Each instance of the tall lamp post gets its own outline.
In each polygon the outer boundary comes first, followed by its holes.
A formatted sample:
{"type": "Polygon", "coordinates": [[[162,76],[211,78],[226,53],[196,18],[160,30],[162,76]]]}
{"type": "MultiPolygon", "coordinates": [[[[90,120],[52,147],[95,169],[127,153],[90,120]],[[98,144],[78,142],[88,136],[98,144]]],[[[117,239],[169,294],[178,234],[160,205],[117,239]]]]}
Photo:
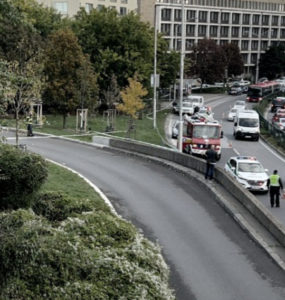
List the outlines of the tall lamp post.
{"type": "Polygon", "coordinates": [[[182,20],[181,25],[181,41],[180,62],[180,91],[179,112],[179,130],[178,143],[179,147],[178,148],[179,152],[182,152],[183,131],[183,118],[182,111],[183,95],[184,75],[184,66],[185,46],[185,12],[184,1],[186,0],[181,0],[182,5],[181,6],[181,16],[182,20]]]}
{"type": "Polygon", "coordinates": [[[157,81],[156,82],[157,73],[156,75],[157,69],[157,24],[156,9],[157,5],[155,3],[154,8],[154,20],[155,24],[154,43],[154,65],[153,84],[153,88],[154,92],[153,97],[153,128],[155,128],[157,127],[156,122],[156,107],[157,97],[156,93],[157,81]]]}

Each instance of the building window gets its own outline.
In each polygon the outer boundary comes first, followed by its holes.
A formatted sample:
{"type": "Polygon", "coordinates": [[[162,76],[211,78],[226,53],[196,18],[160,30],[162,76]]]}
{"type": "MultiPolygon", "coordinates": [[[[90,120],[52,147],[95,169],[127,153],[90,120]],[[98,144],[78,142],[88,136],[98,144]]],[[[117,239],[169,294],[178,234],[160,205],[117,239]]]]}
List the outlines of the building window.
{"type": "Polygon", "coordinates": [[[242,27],[242,37],[249,37],[249,33],[250,29],[249,27],[242,27]]]}
{"type": "Polygon", "coordinates": [[[195,25],[186,25],[186,36],[195,36],[195,25]]]}
{"type": "Polygon", "coordinates": [[[239,27],[232,27],[232,37],[239,37],[239,27]]]}
{"type": "Polygon", "coordinates": [[[229,43],[228,40],[220,40],[220,45],[225,45],[229,43]]]}
{"type": "Polygon", "coordinates": [[[104,5],[97,5],[97,10],[100,11],[104,8],[104,5]]]}
{"type": "Polygon", "coordinates": [[[281,18],[281,26],[285,26],[285,17],[283,15],[281,18]]]}
{"type": "Polygon", "coordinates": [[[191,10],[187,10],[186,18],[188,22],[194,22],[196,18],[196,11],[191,10]]]}
{"type": "Polygon", "coordinates": [[[116,0],[110,0],[110,2],[116,3],[118,1],[116,0]]]}
{"type": "Polygon", "coordinates": [[[124,4],[128,4],[128,0],[121,0],[121,3],[124,4]]]}
{"type": "Polygon", "coordinates": [[[127,13],[127,8],[125,7],[120,7],[120,15],[126,15],[127,13]]]}
{"type": "Polygon", "coordinates": [[[242,54],[242,59],[245,65],[246,64],[248,63],[248,54],[242,54]]]}
{"type": "Polygon", "coordinates": [[[279,16],[272,16],[272,19],[271,24],[274,26],[278,26],[279,16]]]}
{"type": "Polygon", "coordinates": [[[180,10],[176,9],[175,8],[174,15],[174,20],[177,21],[181,21],[182,20],[181,17],[181,10],[179,9],[180,10]]]}
{"type": "Polygon", "coordinates": [[[259,28],[254,27],[253,29],[252,27],[252,37],[254,38],[259,37],[259,28]]]}
{"type": "Polygon", "coordinates": [[[254,40],[251,42],[251,50],[258,50],[258,41],[254,40]]]}
{"type": "Polygon", "coordinates": [[[218,30],[218,26],[210,26],[210,37],[217,37],[218,30]]]}
{"type": "Polygon", "coordinates": [[[199,22],[207,22],[207,11],[199,11],[199,22]]]}
{"type": "Polygon", "coordinates": [[[171,19],[171,9],[162,9],[161,12],[161,17],[162,21],[170,21],[171,19]]]}
{"type": "Polygon", "coordinates": [[[268,46],[268,41],[262,41],[261,44],[261,50],[267,50],[268,46]]]}
{"type": "Polygon", "coordinates": [[[285,29],[281,29],[280,34],[280,38],[285,38],[285,29]]]}
{"type": "Polygon", "coordinates": [[[248,50],[248,48],[249,42],[247,40],[243,40],[241,43],[241,50],[248,50]]]}
{"type": "Polygon", "coordinates": [[[218,23],[218,15],[219,17],[218,12],[211,12],[210,15],[210,22],[213,23],[218,23]]]}
{"type": "Polygon", "coordinates": [[[264,38],[268,38],[268,36],[269,30],[266,28],[261,28],[261,37],[264,38]]]}
{"type": "Polygon", "coordinates": [[[273,28],[272,30],[271,28],[271,38],[277,38],[278,33],[278,29],[277,28],[273,28]]]}
{"type": "Polygon", "coordinates": [[[256,64],[257,62],[257,54],[255,53],[253,54],[251,54],[251,62],[252,64],[256,64]]]}
{"type": "Polygon", "coordinates": [[[277,47],[279,45],[279,41],[271,41],[271,46],[273,47],[277,47]]]}
{"type": "Polygon", "coordinates": [[[221,23],[226,24],[230,23],[229,22],[229,15],[231,14],[227,13],[221,13],[221,23]]]}
{"type": "Polygon", "coordinates": [[[164,35],[168,36],[170,35],[170,31],[171,27],[170,24],[161,24],[161,31],[164,35]]]}
{"type": "Polygon", "coordinates": [[[67,15],[68,11],[68,6],[67,2],[55,2],[53,5],[54,9],[58,12],[63,15],[67,15]]]}
{"type": "Polygon", "coordinates": [[[239,24],[240,22],[240,14],[234,13],[232,15],[232,23],[235,24],[239,24]]]}
{"type": "Polygon", "coordinates": [[[221,37],[228,37],[229,31],[229,27],[225,26],[221,26],[221,28],[220,33],[221,37]]]}
{"type": "Polygon", "coordinates": [[[193,48],[194,44],[195,41],[192,39],[186,39],[186,50],[191,50],[193,48]]]}
{"type": "Polygon", "coordinates": [[[86,3],[85,5],[85,9],[87,13],[90,13],[93,8],[93,4],[91,3],[86,3]]]}
{"type": "Polygon", "coordinates": [[[175,24],[174,27],[174,36],[181,36],[181,25],[179,24],[175,24]]]}
{"type": "Polygon", "coordinates": [[[204,25],[199,25],[198,28],[198,36],[201,37],[205,37],[206,35],[206,28],[208,28],[204,25]]]}
{"type": "Polygon", "coordinates": [[[237,40],[233,40],[230,42],[234,45],[238,46],[239,48],[239,41],[237,40]]]}
{"type": "Polygon", "coordinates": [[[249,25],[250,21],[250,15],[248,14],[243,14],[243,19],[242,23],[246,25],[249,25]]]}
{"type": "Polygon", "coordinates": [[[260,19],[260,15],[253,15],[252,18],[252,24],[255,25],[259,25],[260,19]]]}
{"type": "Polygon", "coordinates": [[[262,25],[269,25],[269,15],[262,15],[262,25]]]}

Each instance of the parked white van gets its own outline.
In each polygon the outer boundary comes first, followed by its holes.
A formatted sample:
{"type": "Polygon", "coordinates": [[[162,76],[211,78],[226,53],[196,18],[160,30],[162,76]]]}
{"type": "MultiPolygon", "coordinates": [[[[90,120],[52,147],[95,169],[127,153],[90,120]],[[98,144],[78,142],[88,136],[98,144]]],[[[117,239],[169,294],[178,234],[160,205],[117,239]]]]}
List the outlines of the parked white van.
{"type": "Polygon", "coordinates": [[[233,134],[235,137],[235,139],[242,138],[250,138],[257,141],[259,140],[260,131],[260,127],[259,116],[257,112],[253,110],[239,110],[236,115],[234,121],[234,125],[233,134]]]}
{"type": "Polygon", "coordinates": [[[188,101],[193,103],[194,108],[197,107],[201,108],[202,107],[204,106],[204,97],[202,96],[190,95],[185,99],[184,100],[184,101],[188,101]]]}

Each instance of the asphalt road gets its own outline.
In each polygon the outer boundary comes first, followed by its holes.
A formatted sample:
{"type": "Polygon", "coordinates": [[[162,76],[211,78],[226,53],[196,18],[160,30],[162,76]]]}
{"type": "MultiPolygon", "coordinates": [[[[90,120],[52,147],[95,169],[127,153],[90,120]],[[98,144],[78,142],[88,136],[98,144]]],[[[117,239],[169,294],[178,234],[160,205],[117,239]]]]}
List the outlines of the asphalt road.
{"type": "Polygon", "coordinates": [[[171,268],[171,286],[175,289],[178,300],[241,300],[285,300],[285,275],[265,253],[253,242],[249,238],[230,217],[214,200],[202,186],[196,184],[181,174],[149,161],[73,143],[67,141],[38,137],[32,138],[21,138],[21,143],[28,144],[28,149],[68,166],[84,175],[101,189],[109,198],[118,212],[125,218],[132,221],[137,227],[142,229],[145,235],[153,241],[158,241],[162,247],[164,256],[171,268]]]}
{"type": "MultiPolygon", "coordinates": [[[[214,99],[206,99],[206,104],[212,107],[215,119],[219,121],[222,125],[224,136],[221,142],[222,144],[222,156],[218,164],[222,169],[230,157],[239,155],[254,156],[261,162],[265,169],[268,169],[268,175],[272,174],[273,170],[277,169],[282,179],[285,187],[285,158],[281,156],[270,148],[267,144],[260,139],[258,142],[249,140],[235,140],[233,133],[233,122],[227,121],[227,113],[237,100],[246,100],[246,95],[237,96],[221,95],[219,96],[214,96],[214,99]]],[[[276,218],[285,225],[285,201],[281,200],[281,208],[270,208],[269,194],[261,194],[255,193],[255,195],[276,218]]],[[[172,115],[170,117],[170,129],[173,121],[179,117],[172,115]]],[[[247,108],[251,108],[256,104],[250,103],[246,103],[247,108]]],[[[177,141],[172,139],[172,144],[176,145],[177,141]]],[[[167,134],[170,138],[170,133],[167,134]]]]}

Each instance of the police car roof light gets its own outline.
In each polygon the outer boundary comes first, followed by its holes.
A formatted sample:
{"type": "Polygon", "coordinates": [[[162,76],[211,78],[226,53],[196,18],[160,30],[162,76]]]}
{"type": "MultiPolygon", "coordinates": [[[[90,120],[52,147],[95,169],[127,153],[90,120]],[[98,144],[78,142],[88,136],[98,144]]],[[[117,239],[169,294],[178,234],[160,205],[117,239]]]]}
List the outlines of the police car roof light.
{"type": "Polygon", "coordinates": [[[256,157],[250,156],[238,156],[237,159],[243,160],[241,159],[246,160],[256,160],[256,157]]]}

